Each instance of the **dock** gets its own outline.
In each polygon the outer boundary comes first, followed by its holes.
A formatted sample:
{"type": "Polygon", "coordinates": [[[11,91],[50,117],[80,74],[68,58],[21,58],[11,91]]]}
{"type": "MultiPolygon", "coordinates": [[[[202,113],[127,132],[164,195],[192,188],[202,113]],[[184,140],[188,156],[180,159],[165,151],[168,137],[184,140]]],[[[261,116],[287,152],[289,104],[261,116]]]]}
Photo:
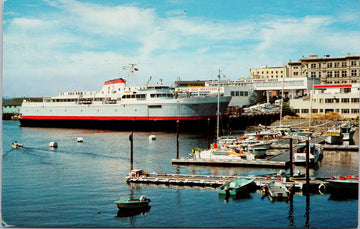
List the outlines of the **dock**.
{"type": "MultiPolygon", "coordinates": [[[[268,183],[275,180],[282,183],[288,187],[292,186],[299,190],[303,190],[306,185],[306,181],[305,177],[292,178],[288,177],[274,176],[223,176],[201,175],[179,174],[155,173],[150,174],[135,176],[126,176],[126,183],[137,183],[158,185],[162,185],[191,186],[208,187],[217,188],[229,181],[236,179],[245,178],[252,178],[258,189],[264,186],[268,183]]],[[[310,190],[318,190],[320,185],[329,183],[326,180],[331,178],[310,178],[310,190]]]]}
{"type": "Polygon", "coordinates": [[[174,164],[187,165],[201,165],[226,166],[253,167],[259,167],[280,168],[285,168],[289,165],[289,160],[269,160],[265,159],[249,160],[242,159],[234,160],[221,160],[201,159],[197,159],[187,158],[181,157],[183,158],[176,158],[172,159],[172,163],[174,164]]]}

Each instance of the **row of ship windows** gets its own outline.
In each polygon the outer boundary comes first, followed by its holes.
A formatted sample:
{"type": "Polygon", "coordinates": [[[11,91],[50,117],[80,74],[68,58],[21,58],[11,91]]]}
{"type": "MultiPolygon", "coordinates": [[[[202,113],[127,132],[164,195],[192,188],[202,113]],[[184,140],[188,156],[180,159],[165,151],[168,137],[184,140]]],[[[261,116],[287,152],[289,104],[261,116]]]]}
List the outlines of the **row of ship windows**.
{"type": "MultiPolygon", "coordinates": [[[[122,96],[122,99],[137,98],[141,99],[145,99],[146,98],[146,94],[126,94],[122,96]]],[[[77,99],[45,99],[44,102],[76,102],[79,100],[77,99]]],[[[150,97],[153,98],[162,98],[166,97],[169,98],[173,98],[173,94],[169,93],[164,93],[160,94],[151,94],[150,97]]],[[[102,101],[106,98],[94,98],[96,99],[88,98],[84,99],[84,98],[80,100],[102,101]]]]}
{"type": "MultiPolygon", "coordinates": [[[[359,109],[335,109],[336,114],[337,113],[348,114],[357,114],[359,113],[359,109]]],[[[299,114],[300,113],[304,114],[308,114],[310,110],[308,109],[293,109],[294,112],[299,114]]],[[[315,114],[320,113],[324,113],[324,109],[312,109],[312,113],[315,114]]],[[[333,112],[335,110],[333,109],[325,109],[325,113],[329,112],[333,112]]]]}

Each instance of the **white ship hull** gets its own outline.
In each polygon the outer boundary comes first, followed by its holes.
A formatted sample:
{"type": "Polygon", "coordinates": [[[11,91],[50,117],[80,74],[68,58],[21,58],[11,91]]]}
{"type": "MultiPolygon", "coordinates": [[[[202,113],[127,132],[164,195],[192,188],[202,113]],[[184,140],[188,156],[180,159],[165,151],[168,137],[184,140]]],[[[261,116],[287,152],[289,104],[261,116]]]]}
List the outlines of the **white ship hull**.
{"type": "MultiPolygon", "coordinates": [[[[128,129],[135,126],[144,127],[153,127],[155,122],[157,126],[165,124],[172,123],[171,128],[175,125],[176,121],[180,120],[180,125],[184,125],[185,122],[189,122],[191,126],[200,122],[208,123],[208,119],[212,120],[216,120],[218,96],[208,96],[184,98],[176,98],[169,89],[163,88],[158,89],[153,88],[147,89],[142,88],[137,90],[133,90],[127,94],[121,94],[116,98],[109,99],[109,97],[86,97],[84,92],[76,97],[68,94],[55,97],[46,98],[43,102],[23,102],[20,112],[20,122],[22,126],[47,126],[92,127],[93,124],[96,129],[100,125],[105,124],[116,129],[128,129]],[[135,95],[141,95],[136,98],[135,95]]],[[[231,98],[219,96],[219,107],[220,113],[223,113],[231,98]]],[[[104,87],[109,84],[104,84],[104,87]]]]}

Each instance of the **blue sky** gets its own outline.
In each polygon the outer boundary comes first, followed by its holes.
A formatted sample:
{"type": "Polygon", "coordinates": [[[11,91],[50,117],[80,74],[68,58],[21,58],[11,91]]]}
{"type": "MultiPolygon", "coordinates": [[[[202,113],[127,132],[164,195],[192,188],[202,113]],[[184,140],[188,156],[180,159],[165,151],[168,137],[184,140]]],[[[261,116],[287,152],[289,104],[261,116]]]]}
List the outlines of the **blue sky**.
{"type": "Polygon", "coordinates": [[[104,81],[120,77],[127,78],[127,73],[121,67],[134,62],[139,70],[135,75],[135,82],[139,85],[144,84],[151,75],[154,83],[162,78],[165,84],[170,85],[179,77],[183,80],[193,80],[216,79],[219,67],[228,80],[238,80],[241,76],[248,77],[250,68],[256,68],[262,65],[280,66],[312,54],[336,56],[345,56],[348,52],[354,55],[360,55],[360,0],[314,0],[310,1],[268,0],[251,1],[234,0],[43,0],[5,0],[3,14],[3,95],[12,97],[57,95],[60,91],[85,90],[100,90],[104,81]]]}

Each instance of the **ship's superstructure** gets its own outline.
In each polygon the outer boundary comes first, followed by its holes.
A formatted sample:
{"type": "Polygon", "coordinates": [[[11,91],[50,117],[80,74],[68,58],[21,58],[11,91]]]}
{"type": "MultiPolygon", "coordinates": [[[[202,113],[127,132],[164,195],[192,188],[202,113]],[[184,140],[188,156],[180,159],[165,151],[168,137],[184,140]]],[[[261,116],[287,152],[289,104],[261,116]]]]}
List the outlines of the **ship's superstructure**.
{"type": "MultiPolygon", "coordinates": [[[[61,92],[58,96],[48,97],[44,97],[42,102],[35,102],[23,101],[20,112],[20,122],[22,126],[74,126],[90,127],[105,124],[117,129],[129,129],[135,127],[144,128],[165,125],[176,123],[177,120],[183,123],[187,123],[191,122],[190,126],[195,127],[194,124],[200,121],[216,120],[218,96],[179,97],[171,88],[162,85],[152,86],[127,87],[125,79],[119,78],[106,81],[100,91],[92,91],[80,92],[76,91],[68,92],[61,92]]],[[[232,97],[220,96],[219,109],[221,114],[222,113],[232,97]]]]}

